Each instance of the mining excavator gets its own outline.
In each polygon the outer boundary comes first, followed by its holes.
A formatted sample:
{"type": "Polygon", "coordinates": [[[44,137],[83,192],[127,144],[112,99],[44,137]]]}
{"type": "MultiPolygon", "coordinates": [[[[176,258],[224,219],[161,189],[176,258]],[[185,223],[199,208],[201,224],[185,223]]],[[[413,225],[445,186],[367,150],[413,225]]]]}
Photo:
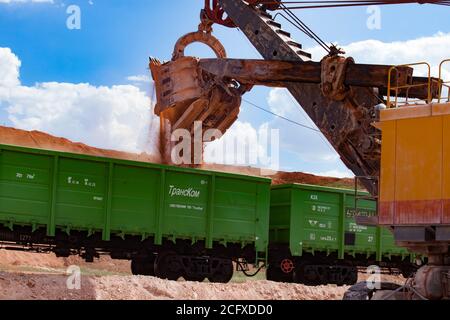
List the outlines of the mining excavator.
{"type": "MultiPolygon", "coordinates": [[[[432,78],[430,64],[424,63],[398,66],[359,64],[334,45],[329,46],[301,21],[282,1],[240,0],[206,0],[198,31],[182,36],[176,44],[171,61],[162,63],[154,58],[150,58],[150,67],[155,84],[157,101],[154,112],[161,118],[161,144],[163,157],[167,163],[171,163],[174,142],[170,135],[177,129],[186,129],[194,136],[194,122],[202,122],[202,130],[218,129],[224,134],[238,118],[243,95],[257,85],[287,88],[341,157],[344,164],[355,174],[356,186],[363,185],[378,203],[378,215],[374,217],[359,217],[359,223],[369,225],[381,225],[391,229],[398,244],[427,257],[428,264],[420,268],[414,277],[403,286],[383,285],[377,288],[368,288],[365,283],[350,289],[346,297],[353,299],[379,298],[442,299],[450,297],[450,169],[444,165],[450,161],[450,96],[444,97],[444,92],[448,91],[449,83],[441,79],[443,67],[449,60],[443,61],[439,78],[432,78]],[[213,24],[239,28],[262,56],[264,60],[228,59],[225,48],[212,33],[213,24]],[[270,11],[276,11],[318,42],[328,52],[320,62],[311,61],[311,57],[274,18],[270,11]],[[193,42],[200,42],[210,47],[218,58],[202,59],[185,55],[185,48],[193,42]],[[420,65],[429,71],[427,76],[415,76],[414,70],[420,65]]],[[[413,1],[396,1],[390,3],[404,3],[413,1]]],[[[192,163],[202,161],[197,157],[192,163]]],[[[441,1],[425,1],[433,4],[441,1]]]]}

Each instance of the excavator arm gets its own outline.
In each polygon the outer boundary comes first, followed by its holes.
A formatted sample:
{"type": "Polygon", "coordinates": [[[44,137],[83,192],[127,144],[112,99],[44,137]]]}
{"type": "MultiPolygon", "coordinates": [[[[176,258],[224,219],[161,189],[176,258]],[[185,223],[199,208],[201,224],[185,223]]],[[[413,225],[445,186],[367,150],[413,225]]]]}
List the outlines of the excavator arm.
{"type": "MultiPolygon", "coordinates": [[[[336,49],[319,62],[310,61],[311,56],[283,30],[265,9],[240,0],[215,0],[216,11],[203,11],[199,31],[184,36],[176,43],[172,61],[162,64],[152,58],[150,65],[157,92],[157,104],[154,112],[162,118],[162,152],[165,156],[166,162],[170,162],[170,152],[171,148],[170,133],[181,128],[194,132],[193,122],[202,121],[205,129],[214,128],[225,132],[238,117],[242,96],[255,85],[287,88],[338,153],[347,167],[360,177],[378,177],[380,169],[380,131],[371,124],[378,120],[377,105],[384,103],[383,96],[387,94],[388,76],[392,72],[391,82],[397,86],[422,83],[425,79],[413,77],[413,70],[408,67],[398,67],[392,73],[393,66],[357,64],[352,59],[341,56],[336,49]],[[265,60],[227,59],[225,50],[218,40],[211,35],[211,15],[222,19],[225,12],[228,16],[221,24],[239,27],[265,60]],[[211,47],[218,59],[200,59],[184,56],[184,50],[191,42],[201,42],[211,47]]],[[[413,90],[402,93],[410,97],[424,98],[429,92],[423,86],[413,86],[413,90]]],[[[371,194],[378,195],[377,179],[362,179],[361,182],[371,194]]],[[[437,95],[439,89],[435,85],[432,91],[437,95]]]]}
{"type": "MultiPolygon", "coordinates": [[[[380,96],[375,87],[359,86],[346,87],[337,95],[335,90],[330,90],[326,95],[320,83],[288,83],[286,87],[331,144],[340,156],[345,165],[357,176],[378,176],[380,168],[380,132],[371,125],[377,119],[373,108],[380,103],[380,96]]],[[[228,0],[219,0],[220,5],[234,23],[246,36],[265,60],[296,61],[310,60],[310,55],[302,50],[302,46],[295,42],[268,13],[256,7],[251,7],[242,1],[228,0]]],[[[343,75],[338,73],[341,69],[331,64],[328,75],[329,81],[325,81],[324,86],[336,84],[343,75]]],[[[369,192],[375,195],[378,191],[376,180],[362,180],[369,192]]]]}

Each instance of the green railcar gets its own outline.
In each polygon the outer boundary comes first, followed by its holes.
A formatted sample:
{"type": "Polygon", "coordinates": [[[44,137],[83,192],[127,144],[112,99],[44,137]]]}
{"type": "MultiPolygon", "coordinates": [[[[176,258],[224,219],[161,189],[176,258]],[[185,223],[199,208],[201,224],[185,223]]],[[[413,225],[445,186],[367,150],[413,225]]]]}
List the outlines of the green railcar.
{"type": "Polygon", "coordinates": [[[396,268],[408,275],[414,269],[413,260],[414,256],[403,248],[396,246],[393,236],[388,229],[359,225],[355,222],[355,215],[364,216],[376,216],[376,202],[369,200],[358,200],[355,207],[355,192],[351,190],[296,184],[273,186],[271,194],[270,239],[268,278],[272,280],[285,281],[294,281],[309,284],[322,284],[326,283],[347,284],[353,284],[357,281],[358,267],[364,267],[372,265],[389,268],[396,268]]]}
{"type": "Polygon", "coordinates": [[[0,241],[16,246],[22,245],[41,250],[50,250],[63,257],[78,252],[89,261],[99,254],[108,253],[114,258],[132,260],[132,271],[136,274],[156,275],[162,278],[175,279],[182,276],[187,279],[200,281],[207,277],[212,281],[226,282],[231,278],[233,271],[232,259],[244,259],[249,262],[265,261],[268,242],[270,191],[271,180],[262,178],[112,159],[11,146],[0,145],[0,241]]]}

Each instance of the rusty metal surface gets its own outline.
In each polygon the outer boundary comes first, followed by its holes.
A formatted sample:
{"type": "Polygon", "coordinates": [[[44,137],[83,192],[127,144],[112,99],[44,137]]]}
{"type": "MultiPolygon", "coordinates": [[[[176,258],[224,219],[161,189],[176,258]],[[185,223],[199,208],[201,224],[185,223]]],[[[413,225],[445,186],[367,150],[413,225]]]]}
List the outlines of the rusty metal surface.
{"type": "MultiPolygon", "coordinates": [[[[218,58],[226,58],[226,52],[220,42],[209,33],[199,30],[198,32],[190,33],[184,36],[176,43],[172,61],[161,64],[157,59],[150,59],[150,68],[155,84],[157,103],[153,112],[161,118],[160,149],[164,163],[172,163],[171,150],[174,145],[170,135],[177,129],[186,129],[193,135],[195,122],[202,122],[203,131],[210,129],[219,129],[223,135],[237,119],[240,109],[241,97],[248,88],[239,85],[233,81],[221,78],[216,78],[209,73],[202,71],[199,67],[199,59],[184,56],[184,50],[190,43],[200,42],[209,46],[216,54],[218,58]]],[[[194,155],[190,164],[197,165],[201,164],[202,159],[198,160],[198,156],[194,155]]]]}
{"type": "MultiPolygon", "coordinates": [[[[375,88],[350,87],[350,92],[343,101],[335,101],[323,95],[320,85],[314,84],[292,84],[287,86],[291,93],[333,146],[349,169],[353,171],[357,176],[378,176],[380,168],[380,132],[370,124],[376,120],[376,114],[372,108],[380,102],[375,88]]],[[[243,1],[227,0],[219,0],[220,5],[224,8],[228,15],[247,37],[264,58],[268,60],[280,60],[293,61],[308,60],[305,56],[288,43],[293,40],[279,32],[275,26],[267,24],[270,18],[247,5],[243,1]]],[[[368,183],[365,187],[373,194],[377,194],[378,187],[368,183]]]]}
{"type": "Polygon", "coordinates": [[[444,274],[443,277],[444,294],[444,298],[448,300],[450,299],[450,270],[444,274]]]}
{"type": "Polygon", "coordinates": [[[448,296],[448,287],[446,287],[446,283],[448,275],[450,272],[450,266],[431,266],[426,266],[419,269],[415,277],[415,288],[419,294],[428,299],[433,300],[440,300],[447,296],[448,296]]]}
{"type": "MultiPolygon", "coordinates": [[[[411,82],[412,87],[407,89],[400,89],[398,93],[398,97],[414,98],[424,100],[428,98],[428,83],[429,79],[426,77],[413,77],[411,82]]],[[[438,99],[440,95],[440,91],[442,88],[442,81],[436,78],[431,78],[430,98],[434,99],[438,99]]],[[[387,89],[382,87],[380,93],[385,96],[387,93],[387,89]]]]}
{"type": "Polygon", "coordinates": [[[196,32],[189,33],[180,38],[175,45],[175,47],[172,56],[172,60],[174,61],[185,56],[184,52],[187,46],[193,43],[197,42],[202,43],[206,45],[212,49],[215,54],[217,58],[226,58],[227,54],[225,49],[218,39],[214,37],[211,33],[200,30],[196,32]]]}
{"type": "Polygon", "coordinates": [[[242,94],[244,93],[240,87],[234,87],[232,83],[227,82],[223,79],[215,79],[210,77],[211,75],[202,72],[198,65],[198,59],[191,57],[185,57],[163,64],[161,64],[154,60],[151,61],[150,66],[155,83],[157,99],[157,103],[155,107],[155,114],[159,116],[163,112],[166,119],[171,120],[172,130],[181,129],[187,129],[191,131],[194,121],[202,121],[205,128],[220,128],[225,131],[229,126],[225,124],[229,122],[230,115],[235,115],[236,117],[240,107],[242,94]]]}
{"type": "MultiPolygon", "coordinates": [[[[320,84],[326,81],[332,86],[338,80],[333,78],[333,73],[325,73],[325,75],[330,74],[332,78],[328,79],[322,76],[322,66],[327,63],[328,59],[324,59],[322,62],[304,61],[289,61],[267,60],[245,59],[201,59],[199,62],[199,67],[206,72],[210,73],[220,78],[230,78],[244,84],[260,85],[276,87],[284,87],[290,83],[307,83],[320,84]]],[[[341,73],[341,79],[345,86],[376,87],[387,90],[387,80],[389,71],[392,66],[382,65],[354,64],[346,64],[341,73]]],[[[392,82],[401,85],[410,84],[413,73],[413,69],[407,67],[399,68],[399,73],[392,77],[392,82]]],[[[415,97],[411,93],[410,97],[415,97]]]]}
{"type": "MultiPolygon", "coordinates": [[[[205,5],[202,11],[201,16],[202,20],[206,21],[207,20],[213,23],[225,26],[226,27],[234,28],[237,27],[231,18],[227,16],[225,12],[221,6],[218,0],[205,0],[205,5]]],[[[270,1],[262,0],[247,0],[248,5],[255,7],[258,6],[262,6],[266,9],[271,11],[276,10],[280,7],[280,0],[274,0],[270,1]]]]}
{"type": "Polygon", "coordinates": [[[245,1],[250,5],[253,6],[262,5],[268,10],[272,10],[270,11],[277,10],[280,6],[280,4],[281,0],[273,0],[269,1],[265,0],[249,0],[245,1]]]}
{"type": "Polygon", "coordinates": [[[204,20],[208,20],[212,23],[220,24],[221,25],[232,28],[236,26],[232,20],[229,17],[225,16],[225,12],[220,6],[218,2],[218,0],[205,0],[205,6],[203,12],[202,10],[201,19],[204,20]]]}
{"type": "Polygon", "coordinates": [[[321,80],[321,84],[322,94],[326,97],[333,100],[338,101],[342,101],[349,95],[350,91],[348,86],[346,86],[345,81],[347,66],[350,64],[354,64],[354,60],[351,58],[347,58],[340,56],[326,56],[322,61],[321,80]]]}

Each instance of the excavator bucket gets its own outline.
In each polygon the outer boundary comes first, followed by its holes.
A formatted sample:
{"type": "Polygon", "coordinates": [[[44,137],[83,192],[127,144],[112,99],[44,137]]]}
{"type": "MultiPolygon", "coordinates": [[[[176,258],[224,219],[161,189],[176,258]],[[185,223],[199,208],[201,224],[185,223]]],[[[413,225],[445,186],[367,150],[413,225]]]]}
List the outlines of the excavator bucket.
{"type": "MultiPolygon", "coordinates": [[[[201,42],[211,47],[216,54],[218,58],[226,58],[225,50],[218,40],[209,33],[201,31],[185,35],[176,43],[172,61],[164,63],[152,58],[150,60],[150,68],[155,85],[157,101],[155,108],[155,114],[161,118],[161,134],[160,145],[161,153],[165,163],[172,164],[172,152],[174,145],[172,134],[177,130],[182,129],[186,130],[193,136],[194,124],[200,122],[202,126],[202,133],[209,129],[218,129],[223,135],[236,120],[240,111],[242,88],[238,88],[234,82],[216,78],[212,75],[199,69],[199,59],[184,56],[184,48],[189,44],[195,42],[201,42]]],[[[202,155],[191,159],[191,165],[201,165],[202,155]]]]}

